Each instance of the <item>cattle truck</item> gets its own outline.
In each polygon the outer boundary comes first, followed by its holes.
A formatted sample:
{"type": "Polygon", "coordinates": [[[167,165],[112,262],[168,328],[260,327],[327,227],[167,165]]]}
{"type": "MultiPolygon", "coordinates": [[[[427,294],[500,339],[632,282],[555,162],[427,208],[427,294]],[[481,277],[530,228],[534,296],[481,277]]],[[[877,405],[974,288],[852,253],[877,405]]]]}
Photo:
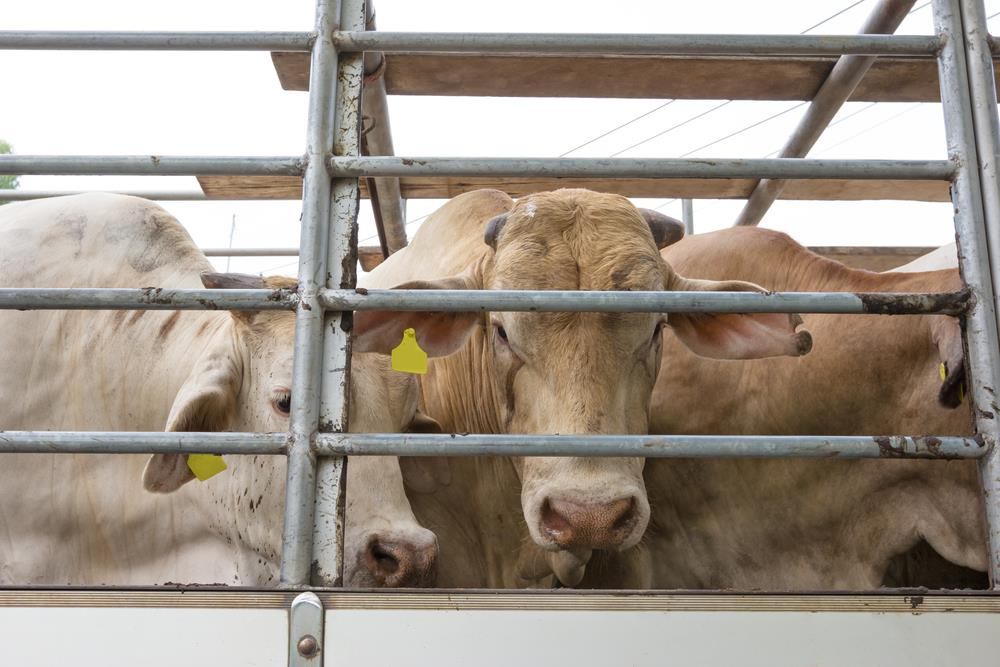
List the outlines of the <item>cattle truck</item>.
{"type": "MultiPolygon", "coordinates": [[[[0,289],[0,307],[7,309],[167,309],[280,307],[295,311],[302,327],[296,341],[295,391],[307,407],[292,417],[290,435],[269,434],[275,453],[288,459],[281,581],[270,589],[174,586],[92,589],[19,586],[0,589],[0,665],[191,665],[508,664],[995,665],[1000,656],[1000,455],[993,388],[1000,385],[995,297],[1000,291],[1000,193],[997,166],[1000,155],[994,63],[981,0],[933,0],[935,35],[896,36],[887,17],[914,4],[885,0],[860,35],[646,35],[382,33],[367,29],[364,0],[317,0],[316,27],[304,32],[0,32],[0,49],[270,51],[287,86],[297,69],[310,91],[308,145],[304,156],[239,158],[172,156],[0,156],[0,174],[77,174],[196,175],[206,184],[226,178],[231,186],[278,179],[304,180],[299,291],[276,298],[264,290],[249,290],[221,306],[213,290],[162,290],[154,300],[143,290],[0,289]],[[831,182],[856,197],[932,199],[950,188],[961,268],[971,298],[963,301],[969,398],[974,408],[979,445],[969,455],[979,459],[987,513],[991,590],[768,593],[745,591],[585,591],[353,590],[309,587],[314,566],[340,571],[345,455],[436,453],[477,454],[489,447],[518,455],[566,454],[568,445],[558,435],[545,438],[464,436],[469,446],[454,452],[454,435],[354,435],[340,432],[347,398],[337,382],[315,386],[318,377],[346,366],[343,312],[368,309],[406,309],[415,295],[381,290],[355,292],[349,278],[316,269],[355,263],[358,250],[349,240],[361,181],[399,198],[399,180],[482,177],[515,194],[526,179],[540,191],[568,181],[634,194],[667,192],[689,197],[721,197],[722,190],[743,187],[761,213],[773,199],[767,189],[785,179],[798,185],[801,197],[828,198],[831,182]],[[415,92],[482,95],[492,85],[506,95],[689,97],[712,99],[814,99],[799,136],[778,159],[424,158],[360,153],[361,87],[374,105],[383,100],[393,63],[418,63],[425,53],[465,70],[457,85],[412,79],[415,92]],[[850,95],[863,100],[941,101],[949,153],[943,160],[831,160],[803,158],[811,142],[850,95]],[[814,63],[838,60],[801,80],[790,74],[814,63]],[[674,69],[701,88],[682,93],[674,69]],[[326,481],[334,492],[315,495],[315,479],[326,481]]],[[[850,294],[712,294],[695,303],[666,293],[631,294],[628,308],[668,310],[869,313],[864,298],[850,294]]],[[[0,452],[121,452],[123,439],[102,432],[10,431],[0,433],[0,452]]],[[[814,456],[832,441],[819,435],[780,439],[735,437],[712,440],[715,456],[791,456],[814,456]]],[[[536,309],[540,295],[472,293],[428,296],[439,310],[466,308],[536,309]]],[[[615,444],[617,455],[688,456],[703,444],[697,437],[627,437],[615,444]]],[[[549,294],[548,310],[622,310],[626,292],[605,300],[591,292],[549,294]]],[[[185,452],[190,443],[146,433],[131,437],[143,453],[185,452]]],[[[261,434],[233,433],[198,450],[237,456],[261,434]]],[[[879,443],[871,437],[840,438],[842,456],[879,457],[879,443]]],[[[901,437],[898,457],[927,456],[901,437]]],[[[906,312],[941,312],[926,304],[906,312]]]]}

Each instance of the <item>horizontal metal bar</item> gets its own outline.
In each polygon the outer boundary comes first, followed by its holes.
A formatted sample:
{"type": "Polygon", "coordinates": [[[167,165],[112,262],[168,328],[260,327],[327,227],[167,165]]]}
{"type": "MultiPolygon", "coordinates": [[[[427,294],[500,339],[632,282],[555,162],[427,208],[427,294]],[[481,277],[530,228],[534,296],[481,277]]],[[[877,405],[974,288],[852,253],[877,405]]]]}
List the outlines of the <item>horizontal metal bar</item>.
{"type": "Polygon", "coordinates": [[[132,309],[140,310],[293,310],[297,302],[297,294],[288,290],[244,289],[168,289],[147,287],[136,289],[104,288],[0,288],[0,310],[50,310],[54,309],[97,310],[132,309]]]}
{"type": "Polygon", "coordinates": [[[0,31],[0,49],[13,50],[173,50],[196,51],[309,51],[314,37],[311,32],[269,31],[241,32],[237,31],[197,32],[88,31],[0,31]]]}
{"type": "Polygon", "coordinates": [[[968,292],[920,294],[821,292],[786,292],[764,293],[742,292],[642,292],[470,290],[362,290],[324,290],[320,295],[324,307],[331,310],[388,310],[470,312],[475,311],[602,312],[764,312],[854,314],[926,314],[933,313],[955,315],[964,312],[968,302],[968,292]]]}
{"type": "Polygon", "coordinates": [[[849,54],[880,55],[934,55],[939,47],[939,40],[933,36],[853,35],[753,35],[731,34],[684,34],[662,35],[649,34],[455,33],[381,32],[345,32],[335,33],[334,44],[342,51],[501,53],[587,54],[632,55],[638,54],[661,55],[810,55],[823,56],[849,54]]]}
{"type": "Polygon", "coordinates": [[[331,166],[336,176],[347,177],[381,176],[392,177],[434,176],[471,177],[496,176],[523,177],[678,178],[745,178],[913,180],[952,180],[956,166],[948,160],[863,160],[776,158],[750,159],[692,158],[483,158],[366,156],[368,157],[331,157],[331,166]]]}
{"type": "Polygon", "coordinates": [[[258,257],[281,256],[296,256],[300,253],[298,248],[203,248],[202,251],[205,256],[212,257],[258,257]]]}
{"type": "Polygon", "coordinates": [[[10,202],[25,201],[83,194],[94,192],[105,192],[142,198],[157,201],[199,201],[208,199],[204,192],[192,190],[188,191],[158,191],[136,190],[34,190],[0,189],[0,202],[10,202]]]}
{"type": "Polygon", "coordinates": [[[292,175],[302,175],[304,167],[304,159],[300,156],[225,156],[213,157],[191,156],[86,156],[0,155],[0,174],[21,175],[292,175]]]}
{"type": "MultiPolygon", "coordinates": [[[[338,311],[351,310],[439,311],[456,312],[493,311],[566,312],[690,312],[876,314],[910,315],[927,314],[959,315],[967,308],[969,295],[966,291],[922,294],[821,292],[688,292],[536,291],[490,290],[320,290],[320,301],[325,309],[338,311]]],[[[289,310],[297,307],[297,293],[287,290],[227,289],[223,290],[169,289],[149,287],[136,289],[120,288],[0,288],[0,309],[32,310],[41,309],[107,310],[114,309],[172,310],[289,310]]]]}
{"type": "Polygon", "coordinates": [[[315,448],[317,455],[465,456],[576,456],[601,457],[704,458],[908,458],[973,459],[983,457],[989,449],[979,437],[925,436],[755,436],[569,435],[459,435],[437,434],[324,434],[318,434],[315,448]]]}
{"type": "Polygon", "coordinates": [[[286,449],[287,433],[175,432],[132,432],[14,431],[0,431],[0,453],[186,453],[283,455],[286,449]]]}
{"type": "MultiPolygon", "coordinates": [[[[317,436],[315,451],[320,456],[556,456],[686,458],[728,457],[732,458],[815,457],[857,458],[979,458],[987,452],[987,446],[980,437],[933,436],[725,436],[597,435],[460,435],[438,434],[344,434],[322,433],[317,436]]],[[[282,455],[286,453],[287,433],[176,432],[0,431],[0,453],[193,453],[282,455]]]]}

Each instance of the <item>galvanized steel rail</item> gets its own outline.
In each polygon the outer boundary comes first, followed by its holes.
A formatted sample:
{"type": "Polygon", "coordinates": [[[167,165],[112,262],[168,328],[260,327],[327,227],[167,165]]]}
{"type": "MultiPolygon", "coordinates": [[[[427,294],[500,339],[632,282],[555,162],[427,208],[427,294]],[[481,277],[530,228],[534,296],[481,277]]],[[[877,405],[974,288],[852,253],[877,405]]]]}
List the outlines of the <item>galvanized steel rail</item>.
{"type": "Polygon", "coordinates": [[[228,31],[180,32],[112,31],[93,32],[73,31],[0,31],[0,49],[13,50],[89,50],[250,51],[310,51],[315,36],[312,32],[275,31],[239,32],[228,31]]]}
{"type": "MultiPolygon", "coordinates": [[[[968,306],[970,292],[913,293],[776,292],[772,293],[664,291],[634,292],[590,291],[433,290],[337,289],[321,288],[316,292],[319,306],[329,311],[384,310],[454,312],[496,311],[517,312],[658,312],[875,314],[888,315],[963,314],[968,306]]],[[[216,290],[143,288],[0,288],[0,309],[34,310],[71,309],[88,310],[128,309],[143,310],[295,310],[301,300],[297,291],[248,289],[216,290]]]]}
{"type": "Polygon", "coordinates": [[[285,585],[306,586],[314,557],[330,572],[341,571],[344,455],[451,455],[716,457],[979,458],[986,494],[992,581],[1000,584],[1000,460],[994,390],[1000,386],[1000,350],[996,315],[1000,234],[987,233],[987,222],[1000,230],[1000,180],[995,167],[1000,144],[990,51],[995,43],[986,36],[984,12],[979,0],[934,0],[935,36],[850,35],[846,36],[455,34],[366,32],[363,0],[318,0],[314,32],[216,33],[96,33],[0,31],[0,49],[309,50],[312,54],[307,148],[304,157],[95,156],[0,156],[0,174],[303,175],[304,193],[298,290],[0,289],[0,309],[294,309],[297,315],[290,431],[286,434],[198,433],[0,432],[0,452],[190,452],[271,454],[289,457],[281,580],[285,585]],[[965,316],[971,401],[977,418],[977,437],[839,436],[615,436],[348,434],[346,418],[350,342],[340,322],[351,310],[377,309],[455,311],[482,310],[655,312],[795,312],[911,314],[940,313],[965,316]],[[945,294],[740,293],[488,292],[353,290],[352,261],[356,255],[351,229],[357,214],[357,177],[425,176],[601,176],[605,177],[934,179],[952,182],[961,269],[969,290],[945,294]],[[410,158],[358,156],[361,50],[486,53],[576,53],[741,55],[938,55],[950,160],[410,158]],[[313,526],[321,553],[313,554],[313,526]],[[324,491],[316,496],[318,478],[324,491]]]}
{"type": "Polygon", "coordinates": [[[770,158],[748,159],[698,158],[539,158],[529,157],[501,158],[401,157],[370,156],[353,158],[335,157],[330,162],[334,175],[346,177],[381,176],[412,177],[416,176],[465,177],[486,176],[529,177],[680,178],[779,178],[794,179],[951,180],[955,174],[956,164],[946,160],[869,160],[770,158]]]}
{"type": "Polygon", "coordinates": [[[333,36],[336,46],[342,51],[470,53],[597,54],[620,55],[803,55],[823,56],[851,54],[908,56],[933,55],[939,50],[939,38],[927,36],[849,35],[769,35],[705,34],[655,35],[651,34],[535,33],[429,33],[342,31],[333,36]]]}
{"type": "MultiPolygon", "coordinates": [[[[582,452],[594,457],[707,458],[727,457],[750,458],[913,458],[980,459],[990,450],[980,437],[946,436],[774,436],[558,435],[520,435],[515,439],[507,435],[356,433],[321,433],[316,436],[314,450],[317,456],[578,456],[582,452]]],[[[152,432],[90,432],[0,431],[0,453],[191,453],[281,455],[287,454],[288,433],[152,432]]]]}

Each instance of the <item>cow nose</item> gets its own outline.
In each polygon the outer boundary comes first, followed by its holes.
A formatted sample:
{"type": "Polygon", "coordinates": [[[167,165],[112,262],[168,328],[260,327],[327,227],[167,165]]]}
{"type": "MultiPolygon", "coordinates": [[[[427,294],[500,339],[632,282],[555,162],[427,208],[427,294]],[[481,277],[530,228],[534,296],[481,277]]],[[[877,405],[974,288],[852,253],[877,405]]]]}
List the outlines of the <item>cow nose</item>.
{"type": "Polygon", "coordinates": [[[556,498],[546,498],[543,502],[541,510],[541,523],[542,533],[549,537],[561,548],[614,549],[620,547],[634,529],[637,517],[635,497],[628,497],[601,504],[583,504],[556,498]]]}
{"type": "Polygon", "coordinates": [[[434,539],[422,544],[415,540],[397,536],[373,535],[369,540],[363,559],[364,565],[377,585],[381,587],[430,587],[434,585],[436,577],[438,547],[434,539]]]}

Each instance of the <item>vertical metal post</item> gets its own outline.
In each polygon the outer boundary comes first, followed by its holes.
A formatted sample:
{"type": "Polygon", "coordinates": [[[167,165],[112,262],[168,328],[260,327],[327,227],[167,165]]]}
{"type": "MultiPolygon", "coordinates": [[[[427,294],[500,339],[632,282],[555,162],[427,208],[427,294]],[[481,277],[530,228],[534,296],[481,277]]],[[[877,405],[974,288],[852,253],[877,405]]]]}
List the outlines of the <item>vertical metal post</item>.
{"type": "MultiPolygon", "coordinates": [[[[368,79],[364,85],[363,114],[371,119],[372,126],[366,137],[366,144],[370,155],[394,155],[384,74],[385,56],[380,52],[365,52],[365,74],[368,79]]],[[[405,225],[405,215],[406,203],[401,194],[399,178],[380,177],[371,179],[374,183],[374,192],[371,196],[372,205],[377,208],[381,215],[388,253],[396,252],[407,244],[407,235],[405,225]]],[[[370,0],[367,4],[365,27],[357,29],[375,30],[374,10],[370,0]]]]}
{"type": "Polygon", "coordinates": [[[993,61],[989,43],[985,10],[981,0],[960,0],[966,61],[968,71],[972,111],[975,131],[979,173],[981,185],[994,293],[999,298],[998,281],[1000,277],[1000,174],[997,169],[1000,158],[1000,126],[998,122],[997,99],[993,61]]]}
{"type": "Polygon", "coordinates": [[[694,233],[694,218],[693,199],[681,199],[682,209],[682,220],[685,229],[685,233],[690,235],[694,233]]]}
{"type": "MultiPolygon", "coordinates": [[[[804,157],[809,151],[866,74],[875,60],[875,56],[842,55],[811,102],[805,114],[779,154],[779,157],[804,157]]],[[[787,181],[779,179],[762,179],[757,184],[734,223],[735,226],[757,225],[785,187],[787,181]]],[[[913,5],[915,0],[882,0],[872,11],[859,32],[865,34],[894,33],[913,5]]]]}
{"type": "Polygon", "coordinates": [[[959,265],[963,278],[974,296],[965,320],[966,347],[970,397],[977,430],[991,446],[991,452],[980,461],[988,532],[989,572],[993,587],[1000,585],[1000,455],[997,449],[998,418],[996,390],[1000,385],[1000,351],[981,185],[977,166],[976,139],[968,79],[959,0],[933,0],[935,28],[943,43],[938,59],[942,103],[945,119],[949,155],[959,168],[952,186],[959,265]]]}
{"type": "Polygon", "coordinates": [[[307,136],[307,164],[304,176],[299,268],[300,302],[297,309],[290,421],[290,445],[288,454],[280,582],[284,585],[307,585],[311,564],[316,484],[316,459],[311,446],[319,425],[319,393],[322,359],[324,312],[317,295],[326,282],[330,214],[331,180],[328,168],[332,145],[335,97],[337,93],[337,53],[331,38],[339,23],[340,0],[317,0],[315,38],[311,56],[310,89],[307,136]]]}
{"type": "MultiPolygon", "coordinates": [[[[315,513],[313,575],[313,585],[337,586],[342,584],[344,514],[346,482],[346,459],[327,457],[319,460],[315,513]]],[[[348,401],[350,373],[350,313],[331,312],[325,314],[320,403],[320,431],[325,432],[343,432],[348,430],[348,401]]],[[[331,289],[354,288],[356,281],[357,250],[357,219],[359,204],[358,178],[339,178],[334,180],[326,282],[331,289]]],[[[358,156],[360,140],[362,82],[364,74],[363,54],[341,54],[338,72],[338,96],[335,112],[333,154],[339,156],[358,156]]],[[[344,30],[362,30],[365,24],[365,0],[342,0],[341,24],[344,30]]]]}

